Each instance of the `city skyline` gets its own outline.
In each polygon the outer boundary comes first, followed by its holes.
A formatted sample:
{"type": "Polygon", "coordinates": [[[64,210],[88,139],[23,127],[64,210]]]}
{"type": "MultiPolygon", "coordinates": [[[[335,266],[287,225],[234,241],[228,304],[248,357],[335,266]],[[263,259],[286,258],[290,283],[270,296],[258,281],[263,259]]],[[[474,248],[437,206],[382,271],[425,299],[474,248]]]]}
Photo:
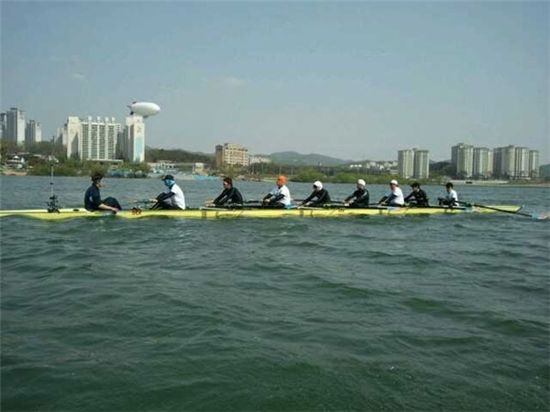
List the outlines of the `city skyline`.
{"type": "Polygon", "coordinates": [[[221,141],[241,143],[255,153],[290,151],[324,154],[351,160],[394,158],[396,151],[404,147],[428,147],[433,160],[448,160],[448,148],[460,140],[488,148],[515,144],[539,149],[542,164],[550,162],[548,111],[549,43],[548,2],[340,3],[218,3],[164,2],[108,3],[86,2],[2,2],[2,101],[29,110],[42,125],[43,140],[52,136],[69,115],[125,118],[127,104],[137,99],[157,102],[163,111],[148,123],[148,146],[208,152],[221,141]],[[82,20],[95,22],[82,29],[82,20]]]}
{"type": "MultiPolygon", "coordinates": [[[[83,117],[73,116],[68,116],[63,127],[57,129],[58,135],[52,136],[50,139],[61,140],[65,146],[67,146],[67,152],[69,157],[73,152],[78,153],[78,148],[71,149],[68,143],[70,139],[67,136],[68,133],[67,128],[67,123],[71,118],[83,120],[86,119],[97,119],[97,121],[104,121],[100,116],[88,116],[83,117]]],[[[416,148],[410,149],[403,149],[401,148],[397,150],[397,156],[393,158],[377,159],[372,158],[358,159],[339,159],[342,160],[349,160],[350,162],[359,161],[390,161],[399,160],[400,156],[400,152],[406,151],[415,152],[426,152],[426,156],[429,156],[430,150],[424,150],[416,148]]],[[[432,159],[426,160],[422,160],[422,164],[435,162],[448,161],[453,162],[453,147],[456,143],[451,146],[451,150],[447,158],[434,160],[432,159]]],[[[475,148],[473,144],[467,143],[465,144],[477,150],[482,149],[488,150],[492,154],[493,150],[499,149],[501,147],[488,148],[479,146],[483,146],[476,143],[475,148]]],[[[336,157],[329,153],[298,153],[301,154],[315,154],[325,156],[336,157]]],[[[145,139],[142,146],[144,146],[138,151],[143,154],[139,158],[143,158],[144,148],[147,145],[147,140],[145,139]]],[[[235,141],[223,143],[226,145],[229,144],[238,146],[242,146],[239,142],[235,141]]],[[[28,128],[29,123],[36,123],[39,125],[40,123],[34,120],[27,121],[23,119],[28,128]]],[[[413,175],[424,177],[425,172],[417,172],[410,174],[413,175]]],[[[104,120],[110,119],[114,123],[117,119],[112,116],[106,116],[104,120]]],[[[259,156],[268,155],[271,153],[256,153],[251,155],[259,156]]],[[[11,108],[10,111],[15,109],[24,114],[27,112],[18,108],[11,108]]],[[[522,145],[512,144],[505,146],[513,147],[517,146],[521,148],[522,145]]],[[[216,148],[213,152],[204,151],[201,153],[213,153],[216,157],[216,148]]],[[[128,119],[135,116],[126,116],[126,123],[128,123],[128,119]]],[[[540,154],[540,150],[534,147],[533,150],[540,154]]],[[[185,147],[172,148],[177,149],[186,150],[185,147]]],[[[414,165],[413,168],[419,168],[419,165],[414,165]]],[[[120,137],[129,138],[125,135],[121,135],[120,137]]],[[[2,112],[1,115],[7,115],[7,110],[6,113],[2,112]]],[[[128,147],[122,150],[126,153],[128,147]]],[[[462,145],[465,143],[458,143],[458,145],[462,145]]],[[[25,143],[28,141],[25,137],[25,143]]],[[[45,141],[49,139],[41,139],[45,141]]],[[[164,147],[156,147],[160,149],[164,147]]],[[[412,159],[411,162],[416,163],[412,159]]],[[[288,150],[289,152],[295,150],[288,150]]],[[[217,147],[220,144],[216,144],[217,147]]],[[[41,141],[40,139],[36,141],[41,141]]],[[[123,132],[127,133],[128,131],[123,132]]]]}

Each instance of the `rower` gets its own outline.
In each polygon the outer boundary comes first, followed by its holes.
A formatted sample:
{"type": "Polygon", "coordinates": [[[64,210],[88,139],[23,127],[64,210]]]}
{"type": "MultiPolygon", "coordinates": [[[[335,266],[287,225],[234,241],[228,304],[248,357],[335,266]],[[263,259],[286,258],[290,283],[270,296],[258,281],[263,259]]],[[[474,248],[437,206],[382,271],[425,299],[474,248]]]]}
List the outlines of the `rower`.
{"type": "Polygon", "coordinates": [[[238,207],[242,207],[243,203],[243,198],[239,190],[233,186],[232,177],[225,177],[223,180],[223,185],[224,189],[220,195],[215,199],[214,198],[213,204],[216,206],[238,207]]]}
{"type": "Polygon", "coordinates": [[[365,208],[369,206],[369,193],[366,187],[366,182],[362,179],[358,179],[356,185],[356,189],[353,194],[344,199],[344,204],[353,208],[365,208]]]}
{"type": "Polygon", "coordinates": [[[412,192],[403,200],[411,206],[428,207],[429,203],[427,195],[424,190],[420,188],[420,184],[417,182],[411,183],[412,192]]]}
{"type": "Polygon", "coordinates": [[[100,173],[96,173],[91,176],[92,184],[85,192],[84,201],[84,207],[89,211],[108,210],[116,213],[122,209],[121,205],[119,203],[116,199],[112,197],[108,197],[102,201],[100,193],[100,188],[105,186],[102,183],[103,175],[100,173]]]}
{"type": "Polygon", "coordinates": [[[458,198],[457,193],[454,189],[453,183],[449,182],[446,185],[446,188],[447,194],[443,199],[442,197],[438,198],[439,204],[440,206],[444,206],[455,207],[459,206],[458,198]]]}
{"type": "Polygon", "coordinates": [[[275,188],[263,198],[262,202],[264,207],[273,208],[290,208],[291,204],[291,198],[289,190],[286,184],[288,179],[282,175],[278,177],[275,188]]]}
{"type": "Polygon", "coordinates": [[[150,209],[169,209],[182,210],[186,209],[185,198],[182,189],[177,185],[173,176],[169,174],[168,175],[162,176],[160,180],[163,180],[164,184],[169,190],[160,194],[155,199],[150,200],[156,203],[150,209]]]}
{"type": "Polygon", "coordinates": [[[331,199],[328,191],[323,188],[322,182],[316,180],[313,184],[313,190],[311,194],[300,204],[300,206],[321,207],[326,203],[330,203],[331,199]]]}
{"type": "Polygon", "coordinates": [[[404,206],[404,199],[402,191],[399,187],[397,180],[390,180],[390,192],[379,201],[378,205],[391,206],[404,206]]]}

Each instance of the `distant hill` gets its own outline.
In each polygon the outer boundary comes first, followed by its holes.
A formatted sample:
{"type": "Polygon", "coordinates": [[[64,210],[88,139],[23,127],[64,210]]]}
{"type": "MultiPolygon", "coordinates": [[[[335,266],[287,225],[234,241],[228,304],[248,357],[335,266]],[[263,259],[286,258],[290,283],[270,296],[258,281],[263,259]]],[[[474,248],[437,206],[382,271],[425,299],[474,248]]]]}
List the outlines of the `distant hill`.
{"type": "Polygon", "coordinates": [[[146,146],[145,151],[145,158],[147,162],[156,162],[160,160],[165,160],[180,163],[195,162],[211,163],[214,159],[214,155],[210,154],[191,152],[179,149],[159,149],[146,146]]]}
{"type": "Polygon", "coordinates": [[[285,152],[278,152],[267,155],[273,162],[286,165],[307,166],[338,166],[352,162],[349,160],[344,160],[318,154],[308,154],[306,155],[291,151],[285,152]]]}

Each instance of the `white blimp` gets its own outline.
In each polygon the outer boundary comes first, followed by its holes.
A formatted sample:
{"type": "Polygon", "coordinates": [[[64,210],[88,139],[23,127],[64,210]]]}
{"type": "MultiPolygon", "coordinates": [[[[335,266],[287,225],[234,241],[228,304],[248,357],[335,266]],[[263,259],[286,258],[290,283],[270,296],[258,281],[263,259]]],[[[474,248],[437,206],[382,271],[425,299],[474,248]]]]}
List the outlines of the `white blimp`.
{"type": "Polygon", "coordinates": [[[139,102],[135,101],[127,107],[130,109],[130,115],[136,114],[141,116],[144,118],[158,114],[160,112],[160,108],[157,104],[150,102],[139,102]]]}

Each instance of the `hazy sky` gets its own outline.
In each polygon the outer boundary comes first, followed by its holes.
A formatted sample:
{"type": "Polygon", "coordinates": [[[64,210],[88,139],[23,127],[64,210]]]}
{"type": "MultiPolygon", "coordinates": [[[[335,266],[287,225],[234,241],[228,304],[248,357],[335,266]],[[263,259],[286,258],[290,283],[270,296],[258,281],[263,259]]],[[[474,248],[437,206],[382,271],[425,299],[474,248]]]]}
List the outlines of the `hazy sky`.
{"type": "Polygon", "coordinates": [[[216,144],[227,142],[243,143],[253,154],[290,150],[306,153],[319,153],[347,159],[397,159],[397,149],[416,147],[430,149],[432,160],[450,159],[450,146],[459,142],[491,147],[514,144],[541,150],[541,162],[550,161],[549,113],[550,79],[550,2],[539,2],[311,2],[205,2],[159,1],[133,2],[91,1],[83,2],[1,1],[1,110],[15,106],[27,111],[27,117],[42,122],[44,137],[50,137],[69,115],[113,116],[123,123],[127,104],[135,100],[157,102],[162,113],[147,120],[147,142],[149,146],[213,152],[216,144]]]}

